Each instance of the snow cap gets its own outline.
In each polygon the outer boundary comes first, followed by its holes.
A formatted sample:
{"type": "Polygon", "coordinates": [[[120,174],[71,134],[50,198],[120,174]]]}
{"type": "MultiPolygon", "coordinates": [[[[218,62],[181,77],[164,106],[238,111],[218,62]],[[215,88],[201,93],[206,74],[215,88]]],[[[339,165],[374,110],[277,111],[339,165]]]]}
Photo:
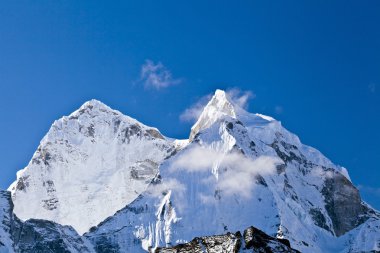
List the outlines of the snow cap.
{"type": "Polygon", "coordinates": [[[215,92],[215,93],[211,99],[205,107],[202,112],[196,123],[195,123],[191,129],[190,138],[189,136],[189,141],[192,141],[195,135],[200,131],[209,127],[219,119],[222,117],[228,116],[234,118],[237,116],[236,111],[238,110],[242,110],[240,107],[233,103],[226,92],[222,90],[218,89],[215,92]]]}

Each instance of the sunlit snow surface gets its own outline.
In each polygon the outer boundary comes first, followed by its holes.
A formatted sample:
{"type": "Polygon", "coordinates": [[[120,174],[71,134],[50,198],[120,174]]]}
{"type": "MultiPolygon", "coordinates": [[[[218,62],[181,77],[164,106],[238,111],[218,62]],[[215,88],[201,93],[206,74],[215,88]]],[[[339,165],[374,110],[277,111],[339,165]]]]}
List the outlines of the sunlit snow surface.
{"type": "Polygon", "coordinates": [[[99,225],[84,235],[97,247],[117,249],[121,252],[142,252],[160,246],[168,246],[189,241],[196,237],[241,231],[250,226],[254,226],[273,236],[283,237],[290,240],[292,247],[304,252],[353,252],[379,250],[380,239],[379,214],[358,199],[358,206],[366,211],[358,218],[360,225],[339,236],[326,207],[324,192],[327,180],[337,178],[347,184],[343,197],[338,194],[337,198],[357,197],[357,191],[350,183],[347,170],[334,164],[315,149],[302,144],[297,136],[282,128],[281,123],[270,117],[246,112],[233,103],[223,91],[218,90],[203,111],[199,119],[192,128],[189,140],[172,140],[161,136],[158,132],[95,101],[88,102],[94,107],[88,110],[88,103],[71,115],[56,122],[42,142],[40,150],[32,158],[41,160],[39,164],[32,161],[27,168],[18,174],[18,180],[11,186],[16,214],[25,219],[37,216],[64,224],[70,224],[81,233],[86,232],[92,225],[99,225]],[[123,129],[138,124],[142,133],[130,135],[128,141],[123,140],[125,136],[123,129]],[[59,201],[48,210],[44,201],[53,198],[59,201]],[[89,136],[88,128],[92,123],[95,130],[94,137],[89,136]],[[115,126],[115,119],[121,119],[120,127],[115,126]],[[54,182],[54,188],[49,187],[48,179],[54,182]],[[46,165],[46,148],[50,156],[46,165]]]}
{"type": "Polygon", "coordinates": [[[67,117],[62,118],[54,123],[48,133],[43,139],[32,159],[25,169],[17,173],[17,181],[10,186],[15,207],[14,211],[17,216],[23,220],[34,218],[51,220],[64,225],[71,225],[81,234],[87,231],[131,202],[144,190],[157,173],[159,165],[174,149],[170,143],[155,129],[146,126],[129,117],[123,115],[119,112],[111,109],[100,102],[93,100],[86,103],[78,110],[67,117]]]}

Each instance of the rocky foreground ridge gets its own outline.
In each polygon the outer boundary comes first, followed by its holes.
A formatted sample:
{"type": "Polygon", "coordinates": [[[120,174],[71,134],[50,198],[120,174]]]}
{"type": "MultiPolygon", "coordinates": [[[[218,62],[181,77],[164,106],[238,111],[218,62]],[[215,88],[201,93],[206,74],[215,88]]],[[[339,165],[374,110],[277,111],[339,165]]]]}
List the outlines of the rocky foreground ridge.
{"type": "Polygon", "coordinates": [[[268,235],[259,229],[252,227],[250,227],[244,230],[243,236],[240,231],[233,233],[228,233],[224,235],[220,235],[201,237],[194,238],[193,240],[188,243],[176,245],[177,246],[166,248],[156,248],[153,253],[213,253],[224,252],[228,253],[259,252],[267,253],[276,252],[283,252],[296,253],[300,251],[292,249],[288,240],[275,238],[268,235]]]}

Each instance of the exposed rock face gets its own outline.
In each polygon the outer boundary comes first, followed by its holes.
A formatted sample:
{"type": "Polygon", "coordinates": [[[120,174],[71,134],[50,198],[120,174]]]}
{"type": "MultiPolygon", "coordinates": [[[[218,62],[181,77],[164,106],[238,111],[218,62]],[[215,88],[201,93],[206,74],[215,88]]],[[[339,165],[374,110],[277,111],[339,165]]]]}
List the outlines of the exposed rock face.
{"type": "Polygon", "coordinates": [[[72,227],[62,226],[53,222],[44,220],[29,220],[25,222],[15,219],[14,226],[11,232],[16,252],[41,252],[39,253],[56,252],[68,253],[73,252],[93,252],[91,245],[84,241],[85,238],[81,238],[72,227]]]}
{"type": "Polygon", "coordinates": [[[243,238],[240,232],[234,233],[228,233],[224,235],[209,236],[194,238],[191,242],[174,246],[175,247],[159,248],[155,249],[153,253],[223,253],[255,252],[270,253],[284,252],[295,253],[300,252],[291,248],[289,241],[281,239],[277,239],[270,236],[258,229],[253,227],[249,227],[244,232],[243,238]]]}
{"type": "Polygon", "coordinates": [[[339,236],[356,227],[366,221],[370,216],[368,212],[368,209],[362,202],[359,192],[346,177],[331,170],[330,176],[326,177],[325,185],[321,193],[325,196],[326,209],[332,221],[335,234],[339,236]]]}
{"type": "Polygon", "coordinates": [[[87,242],[85,238],[80,236],[72,227],[64,226],[45,220],[30,220],[23,222],[14,215],[13,210],[13,205],[11,199],[11,193],[6,191],[0,191],[0,216],[0,253],[11,253],[15,252],[20,253],[27,253],[31,252],[42,253],[47,253],[56,252],[60,253],[83,252],[87,253],[94,252],[92,245],[87,242]]]}
{"type": "MultiPolygon", "coordinates": [[[[321,171],[321,175],[324,179],[321,191],[320,191],[323,196],[324,208],[319,207],[317,208],[314,207],[310,208],[309,213],[313,218],[315,225],[333,233],[337,236],[340,236],[365,222],[371,216],[369,208],[363,203],[358,190],[353,185],[349,179],[340,172],[335,169],[327,167],[322,165],[320,169],[321,171]],[[328,225],[329,221],[331,221],[331,225],[328,225]],[[323,209],[325,209],[326,215],[323,209]]],[[[297,164],[298,168],[303,175],[307,176],[318,168],[319,165],[307,159],[300,151],[297,146],[284,142],[279,137],[271,146],[277,154],[286,164],[285,168],[297,164]]],[[[286,179],[286,188],[291,189],[292,187],[286,179]]],[[[291,198],[296,199],[299,197],[291,194],[291,198]]]]}
{"type": "MultiPolygon", "coordinates": [[[[254,227],[248,227],[244,232],[243,236],[244,238],[245,250],[252,250],[251,252],[261,252],[265,253],[278,252],[290,252],[295,253],[300,251],[292,249],[289,241],[285,239],[278,239],[270,236],[266,234],[262,231],[254,227]]],[[[246,251],[244,252],[250,252],[246,251]]]]}
{"type": "Polygon", "coordinates": [[[219,252],[234,253],[238,253],[240,249],[241,245],[241,235],[239,231],[235,234],[229,233],[225,235],[208,236],[206,237],[194,238],[190,243],[180,244],[170,248],[158,248],[154,250],[154,253],[190,253],[194,252],[199,253],[215,253],[219,252]]]}

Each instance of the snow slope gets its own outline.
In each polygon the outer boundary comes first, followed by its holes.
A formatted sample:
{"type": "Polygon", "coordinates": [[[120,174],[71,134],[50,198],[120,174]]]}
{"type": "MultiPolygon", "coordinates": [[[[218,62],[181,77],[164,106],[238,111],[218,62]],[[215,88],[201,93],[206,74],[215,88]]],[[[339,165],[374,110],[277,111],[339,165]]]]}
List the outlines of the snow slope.
{"type": "Polygon", "coordinates": [[[51,220],[63,225],[70,225],[82,234],[131,202],[146,188],[157,173],[159,165],[174,149],[171,143],[154,128],[148,127],[129,117],[125,116],[96,100],[88,101],[78,110],[67,117],[63,117],[54,123],[47,134],[43,139],[28,166],[17,173],[17,180],[9,187],[15,207],[14,212],[20,219],[25,220],[32,218],[51,220]]]}

